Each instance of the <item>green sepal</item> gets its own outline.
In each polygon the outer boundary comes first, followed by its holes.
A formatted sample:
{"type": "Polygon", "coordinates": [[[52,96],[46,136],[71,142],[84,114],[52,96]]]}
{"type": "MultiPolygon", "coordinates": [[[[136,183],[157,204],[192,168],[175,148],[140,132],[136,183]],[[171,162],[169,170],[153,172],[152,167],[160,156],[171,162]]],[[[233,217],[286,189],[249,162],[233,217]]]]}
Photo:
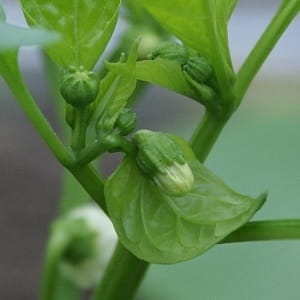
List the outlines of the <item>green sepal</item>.
{"type": "Polygon", "coordinates": [[[191,191],[181,197],[170,196],[164,193],[146,176],[140,171],[133,159],[126,156],[115,172],[110,176],[105,185],[105,192],[107,208],[112,221],[121,242],[126,248],[139,258],[151,263],[171,264],[187,260],[200,255],[248,221],[261,206],[266,198],[265,193],[256,199],[240,194],[234,191],[196,159],[188,144],[179,138],[173,137],[181,146],[187,161],[193,172],[195,179],[191,191]]]}

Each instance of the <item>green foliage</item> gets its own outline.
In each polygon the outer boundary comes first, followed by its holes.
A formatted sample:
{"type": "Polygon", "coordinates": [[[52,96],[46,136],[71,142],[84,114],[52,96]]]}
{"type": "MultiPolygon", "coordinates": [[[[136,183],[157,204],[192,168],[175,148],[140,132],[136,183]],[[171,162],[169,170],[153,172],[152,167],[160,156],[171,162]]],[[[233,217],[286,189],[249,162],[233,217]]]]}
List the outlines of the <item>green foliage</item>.
{"type": "Polygon", "coordinates": [[[25,46],[38,45],[45,46],[58,41],[60,36],[57,33],[40,29],[28,29],[15,26],[11,25],[5,23],[6,19],[5,12],[2,6],[0,4],[0,30],[1,34],[0,45],[0,53],[16,50],[21,46],[25,46]]]}
{"type": "Polygon", "coordinates": [[[93,67],[104,50],[113,32],[117,20],[120,3],[120,0],[78,0],[66,1],[56,0],[50,2],[46,0],[21,0],[21,2],[26,19],[30,25],[42,27],[59,32],[62,36],[61,42],[47,49],[47,52],[53,60],[58,64],[65,67],[72,65],[78,66],[82,65],[89,70],[93,67]]]}
{"type": "Polygon", "coordinates": [[[188,82],[182,73],[181,66],[176,62],[164,59],[158,59],[156,60],[149,60],[141,61],[137,62],[136,67],[136,71],[137,79],[143,81],[154,83],[176,92],[180,94],[184,95],[190,98],[197,100],[197,96],[191,88],[188,82]]]}
{"type": "Polygon", "coordinates": [[[213,59],[216,53],[223,55],[224,63],[230,64],[230,58],[227,37],[227,22],[237,1],[238,0],[215,0],[211,1],[203,0],[190,0],[192,1],[170,0],[163,1],[157,0],[143,0],[144,5],[157,20],[173,34],[177,37],[187,46],[197,51],[202,55],[209,59],[213,59]],[[215,40],[218,40],[218,46],[220,47],[215,48],[215,40]],[[215,36],[212,36],[212,28],[215,36]]]}
{"type": "Polygon", "coordinates": [[[5,23],[6,18],[4,10],[0,4],[0,30],[1,34],[0,43],[0,73],[7,82],[17,82],[16,78],[20,75],[18,65],[17,57],[18,53],[18,49],[22,46],[40,45],[45,46],[58,41],[60,36],[56,33],[48,31],[41,29],[27,29],[11,25],[5,23]]]}
{"type": "Polygon", "coordinates": [[[126,106],[128,98],[132,95],[136,86],[136,67],[137,51],[140,40],[136,40],[133,44],[126,62],[124,62],[125,58],[123,53],[119,62],[115,63],[104,63],[110,72],[107,75],[101,82],[97,102],[98,100],[98,106],[96,115],[98,116],[97,129],[105,132],[109,132],[113,130],[123,108],[126,106]]]}
{"type": "Polygon", "coordinates": [[[139,170],[135,161],[128,157],[124,159],[119,167],[107,181],[105,187],[105,194],[108,211],[119,237],[124,246],[141,259],[153,263],[161,263],[165,264],[174,263],[190,259],[203,253],[230,233],[248,221],[265,200],[265,195],[255,199],[236,193],[226,185],[223,181],[213,174],[197,160],[187,144],[177,137],[176,141],[182,147],[187,161],[193,172],[195,178],[194,185],[190,192],[180,197],[170,196],[163,192],[146,176],[139,170]]]}

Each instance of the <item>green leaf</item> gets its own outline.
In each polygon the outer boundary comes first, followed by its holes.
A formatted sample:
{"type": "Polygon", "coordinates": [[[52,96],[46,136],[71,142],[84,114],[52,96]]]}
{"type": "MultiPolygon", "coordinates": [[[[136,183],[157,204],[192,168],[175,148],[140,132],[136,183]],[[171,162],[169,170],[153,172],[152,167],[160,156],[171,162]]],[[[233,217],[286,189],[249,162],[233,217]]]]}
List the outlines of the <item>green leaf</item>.
{"type": "Polygon", "coordinates": [[[52,44],[59,41],[59,36],[57,33],[48,31],[41,29],[27,29],[7,24],[0,23],[0,32],[1,36],[0,43],[0,52],[4,52],[9,51],[13,49],[17,49],[22,46],[28,46],[37,45],[44,46],[52,44]]]}
{"type": "Polygon", "coordinates": [[[228,102],[232,95],[232,90],[233,72],[228,44],[227,27],[228,21],[238,0],[191,0],[187,1],[177,0],[167,0],[163,1],[157,0],[143,0],[144,5],[153,16],[166,28],[183,42],[187,46],[197,51],[202,56],[208,59],[213,66],[218,83],[223,96],[228,102]]]}
{"type": "Polygon", "coordinates": [[[140,40],[136,40],[133,44],[126,62],[123,62],[125,58],[123,53],[120,62],[114,63],[105,62],[106,67],[110,70],[105,78],[101,81],[99,93],[96,102],[98,106],[97,112],[99,127],[104,129],[106,131],[112,131],[121,111],[126,105],[127,101],[134,91],[136,86],[136,67],[137,51],[140,40]]]}
{"type": "Polygon", "coordinates": [[[190,86],[184,77],[182,72],[181,67],[178,63],[168,60],[160,59],[150,60],[141,61],[137,62],[136,69],[136,74],[138,80],[144,81],[160,85],[168,89],[191,98],[197,100],[197,98],[190,86]]]}
{"type": "Polygon", "coordinates": [[[149,178],[145,177],[138,168],[135,161],[126,156],[121,164],[106,182],[105,189],[106,202],[109,214],[120,240],[127,249],[141,259],[153,263],[170,264],[188,260],[201,254],[248,221],[259,208],[265,200],[267,195],[263,195],[256,200],[238,193],[229,188],[225,183],[206,168],[197,160],[187,144],[178,138],[174,140],[180,144],[185,154],[185,158],[193,172],[195,180],[192,190],[182,197],[172,197],[162,192],[149,178]]]}
{"type": "Polygon", "coordinates": [[[113,32],[118,16],[120,0],[74,0],[66,1],[56,0],[52,1],[44,0],[21,0],[24,13],[27,20],[30,25],[42,27],[59,32],[63,37],[61,42],[46,50],[51,58],[58,64],[65,67],[69,65],[73,65],[77,66],[82,65],[89,70],[93,67],[104,50],[113,32]]]}
{"type": "Polygon", "coordinates": [[[227,22],[236,4],[237,0],[192,0],[188,1],[174,0],[159,1],[161,0],[144,0],[144,5],[159,22],[188,46],[198,51],[203,55],[210,58],[211,45],[210,26],[215,26],[216,31],[215,33],[220,40],[223,50],[227,51],[227,22]]]}

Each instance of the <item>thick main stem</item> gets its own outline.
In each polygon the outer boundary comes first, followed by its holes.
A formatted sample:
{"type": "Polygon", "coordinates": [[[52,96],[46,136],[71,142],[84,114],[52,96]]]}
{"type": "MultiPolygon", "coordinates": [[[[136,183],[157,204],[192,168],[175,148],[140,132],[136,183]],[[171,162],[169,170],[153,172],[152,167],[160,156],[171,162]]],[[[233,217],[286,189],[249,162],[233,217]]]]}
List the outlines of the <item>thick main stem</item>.
{"type": "Polygon", "coordinates": [[[147,262],[140,260],[128,251],[119,243],[118,243],[112,258],[106,270],[104,277],[96,290],[92,300],[132,300],[143,277],[149,265],[147,262]]]}
{"type": "Polygon", "coordinates": [[[190,141],[190,144],[193,150],[199,161],[204,162],[212,148],[218,138],[224,127],[228,119],[229,118],[220,118],[216,117],[212,114],[210,112],[206,111],[205,115],[194,132],[192,137],[190,141]]]}

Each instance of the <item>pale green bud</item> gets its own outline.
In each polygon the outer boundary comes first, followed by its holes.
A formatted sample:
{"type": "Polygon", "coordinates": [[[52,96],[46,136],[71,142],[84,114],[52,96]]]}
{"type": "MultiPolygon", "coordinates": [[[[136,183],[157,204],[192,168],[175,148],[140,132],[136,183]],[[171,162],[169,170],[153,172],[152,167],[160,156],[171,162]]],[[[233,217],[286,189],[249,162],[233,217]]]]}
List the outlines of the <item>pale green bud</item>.
{"type": "Polygon", "coordinates": [[[187,163],[183,164],[179,164],[175,162],[171,165],[166,167],[166,173],[162,174],[158,173],[152,178],[159,188],[164,191],[168,194],[174,196],[180,196],[185,194],[190,191],[193,185],[194,181],[194,177],[191,169],[187,163]]]}
{"type": "Polygon", "coordinates": [[[167,135],[159,132],[154,132],[146,130],[140,130],[135,135],[133,139],[137,147],[136,161],[139,168],[145,175],[149,176],[160,189],[167,194],[178,196],[182,195],[188,192],[192,187],[194,179],[193,174],[185,159],[181,147],[171,138],[167,135]]]}

